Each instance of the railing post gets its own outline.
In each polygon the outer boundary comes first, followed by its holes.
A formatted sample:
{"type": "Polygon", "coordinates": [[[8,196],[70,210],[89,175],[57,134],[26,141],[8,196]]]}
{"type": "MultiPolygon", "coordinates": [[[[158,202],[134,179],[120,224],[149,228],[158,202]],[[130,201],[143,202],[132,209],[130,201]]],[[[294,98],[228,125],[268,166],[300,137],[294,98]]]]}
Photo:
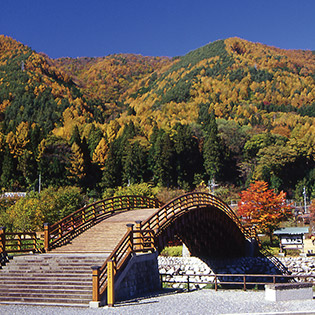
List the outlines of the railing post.
{"type": "Polygon", "coordinates": [[[112,260],[109,260],[107,263],[107,303],[109,307],[115,306],[114,305],[114,301],[115,297],[114,290],[114,264],[112,260]]]}
{"type": "Polygon", "coordinates": [[[71,216],[71,228],[73,232],[75,229],[75,225],[73,216],[71,216]]]}
{"type": "Polygon", "coordinates": [[[215,275],[215,291],[219,290],[218,289],[217,282],[217,275],[215,275]]]}
{"type": "Polygon", "coordinates": [[[129,233],[129,242],[128,246],[130,250],[130,252],[133,252],[133,244],[134,246],[133,242],[134,244],[133,239],[133,228],[134,224],[127,224],[126,227],[127,225],[127,229],[129,233]]]}
{"type": "Polygon", "coordinates": [[[92,271],[92,300],[90,303],[90,307],[92,308],[96,308],[100,306],[100,302],[99,287],[99,282],[100,266],[93,266],[91,267],[92,271]]]}
{"type": "Polygon", "coordinates": [[[6,227],[2,226],[0,228],[0,253],[5,253],[6,251],[6,244],[5,231],[6,227]]]}
{"type": "Polygon", "coordinates": [[[244,289],[245,292],[246,290],[246,277],[244,274],[243,278],[244,286],[243,290],[244,289]]]}
{"type": "Polygon", "coordinates": [[[143,236],[141,230],[141,225],[142,221],[140,220],[136,220],[138,221],[135,221],[135,238],[136,236],[135,249],[138,250],[142,250],[143,242],[143,236]]]}
{"type": "Polygon", "coordinates": [[[33,233],[31,236],[31,238],[33,242],[32,241],[33,245],[33,249],[35,253],[37,250],[37,238],[36,233],[33,233]]]}
{"type": "Polygon", "coordinates": [[[21,235],[18,234],[17,237],[17,245],[18,251],[21,251],[21,246],[22,242],[21,239],[21,235]]]}
{"type": "Polygon", "coordinates": [[[50,235],[49,223],[44,223],[44,248],[45,252],[48,252],[49,251],[49,247],[50,235]]]}

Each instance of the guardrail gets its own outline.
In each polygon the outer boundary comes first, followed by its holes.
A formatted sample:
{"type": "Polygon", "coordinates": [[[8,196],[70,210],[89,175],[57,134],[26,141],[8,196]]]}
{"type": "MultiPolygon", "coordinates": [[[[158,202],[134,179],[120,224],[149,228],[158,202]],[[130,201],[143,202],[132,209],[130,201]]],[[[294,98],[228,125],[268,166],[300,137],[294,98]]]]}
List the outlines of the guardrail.
{"type": "Polygon", "coordinates": [[[50,226],[46,223],[44,227],[45,237],[44,247],[47,252],[50,249],[64,244],[75,236],[104,219],[116,213],[133,209],[154,208],[158,208],[163,204],[156,199],[154,199],[142,196],[120,196],[106,199],[93,203],[78,210],[52,225],[50,226]]]}
{"type": "Polygon", "coordinates": [[[161,284],[165,283],[172,284],[185,284],[189,292],[191,285],[201,284],[205,285],[210,284],[214,285],[214,289],[217,291],[219,285],[233,285],[233,288],[238,287],[242,287],[245,292],[249,286],[263,285],[273,283],[273,284],[286,281],[295,281],[311,282],[315,286],[315,274],[307,275],[280,275],[258,274],[211,274],[213,275],[197,274],[192,275],[184,274],[177,275],[167,274],[160,274],[161,284]],[[197,277],[210,277],[214,279],[211,281],[199,281],[193,278],[197,277]],[[237,278],[236,281],[232,281],[231,278],[237,278]],[[176,280],[176,276],[180,278],[180,280],[176,280]],[[262,281],[267,279],[270,279],[270,281],[262,281]],[[306,280],[312,277],[311,281],[306,280]],[[164,279],[166,278],[172,278],[170,279],[164,279]],[[254,277],[255,281],[252,281],[254,277]],[[228,278],[227,280],[224,278],[228,278]]]}

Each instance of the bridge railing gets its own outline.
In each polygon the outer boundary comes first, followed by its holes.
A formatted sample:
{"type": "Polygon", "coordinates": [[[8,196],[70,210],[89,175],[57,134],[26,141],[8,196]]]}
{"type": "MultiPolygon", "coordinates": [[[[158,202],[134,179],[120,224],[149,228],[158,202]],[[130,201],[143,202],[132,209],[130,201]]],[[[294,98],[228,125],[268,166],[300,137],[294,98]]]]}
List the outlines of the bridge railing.
{"type": "Polygon", "coordinates": [[[202,193],[196,192],[194,193],[189,193],[174,199],[165,205],[160,208],[159,211],[143,222],[143,228],[147,228],[155,231],[155,233],[163,229],[178,217],[189,211],[193,208],[201,207],[206,206],[213,206],[221,210],[231,218],[246,237],[250,236],[248,231],[243,227],[239,219],[229,206],[226,205],[221,199],[217,197],[207,193],[202,193]]]}
{"type": "Polygon", "coordinates": [[[151,252],[155,251],[154,240],[154,233],[150,230],[146,230],[141,227],[141,221],[136,221],[135,229],[133,229],[134,224],[127,224],[127,231],[110,255],[100,267],[92,267],[93,271],[93,301],[98,302],[103,294],[104,295],[107,289],[107,305],[113,305],[114,301],[114,277],[122,271],[127,263],[134,253],[141,252],[151,252]]]}
{"type": "Polygon", "coordinates": [[[41,243],[40,239],[35,232],[6,232],[5,227],[0,227],[0,251],[1,257],[5,257],[7,254],[14,253],[32,252],[36,252],[40,251],[41,243]]]}
{"type": "Polygon", "coordinates": [[[61,220],[50,226],[46,224],[44,228],[45,236],[45,249],[46,251],[57,246],[62,245],[74,236],[82,232],[88,228],[109,216],[122,211],[126,211],[131,209],[158,208],[163,204],[156,199],[140,196],[120,196],[110,198],[96,202],[82,208],[67,216],[61,220]]]}

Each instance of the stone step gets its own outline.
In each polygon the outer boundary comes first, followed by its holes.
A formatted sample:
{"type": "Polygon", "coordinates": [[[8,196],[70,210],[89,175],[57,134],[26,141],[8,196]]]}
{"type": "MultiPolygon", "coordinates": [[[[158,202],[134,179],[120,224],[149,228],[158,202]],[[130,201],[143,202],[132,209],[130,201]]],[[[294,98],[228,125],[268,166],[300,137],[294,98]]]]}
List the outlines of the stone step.
{"type": "Polygon", "coordinates": [[[65,294],[67,298],[86,299],[91,299],[92,295],[92,291],[77,291],[73,290],[73,291],[68,290],[54,291],[41,291],[39,290],[23,291],[17,290],[19,291],[5,291],[7,292],[0,291],[0,298],[9,296],[12,297],[31,297],[42,298],[46,298],[48,294],[53,296],[55,298],[64,298],[65,294]]]}
{"type": "Polygon", "coordinates": [[[71,266],[66,265],[62,266],[59,265],[55,266],[12,266],[14,265],[7,267],[9,268],[5,268],[3,272],[9,272],[7,271],[14,272],[49,272],[53,271],[58,272],[79,272],[88,273],[91,271],[91,267],[96,265],[92,265],[83,266],[79,265],[71,266]]]}
{"type": "Polygon", "coordinates": [[[53,279],[55,278],[61,280],[69,279],[74,279],[87,280],[92,279],[92,273],[90,274],[72,274],[64,273],[66,274],[58,273],[43,273],[33,274],[31,273],[27,274],[23,273],[15,274],[11,273],[7,273],[7,274],[0,275],[0,284],[2,279],[2,281],[10,281],[10,279],[19,279],[23,280],[32,279],[45,279],[48,281],[49,279],[53,279]]]}
{"type": "Polygon", "coordinates": [[[73,288],[75,289],[65,288],[60,288],[56,287],[51,289],[37,288],[31,288],[33,289],[22,287],[24,288],[14,287],[8,287],[10,288],[6,288],[5,293],[3,289],[0,292],[0,297],[2,296],[9,295],[11,296],[15,294],[18,294],[26,296],[29,294],[33,295],[36,294],[39,296],[43,295],[52,294],[55,296],[59,294],[76,295],[74,294],[81,295],[86,295],[90,296],[92,292],[91,288],[90,290],[85,288],[81,289],[73,288]]]}
{"type": "Polygon", "coordinates": [[[5,297],[1,297],[1,301],[0,302],[3,303],[12,302],[12,304],[15,304],[20,303],[25,305],[27,304],[31,305],[38,304],[61,305],[74,305],[76,304],[81,305],[86,305],[90,302],[91,298],[68,298],[65,296],[59,298],[49,297],[40,298],[32,297],[25,297],[3,296],[5,297]]]}
{"type": "Polygon", "coordinates": [[[39,285],[37,286],[46,285],[51,285],[56,286],[54,285],[65,286],[81,286],[79,287],[88,286],[92,286],[92,280],[90,279],[72,279],[60,281],[60,279],[32,279],[26,278],[28,279],[6,279],[6,282],[4,282],[0,281],[0,285],[1,287],[6,284],[9,285],[17,285],[15,286],[22,285],[39,285]]]}
{"type": "Polygon", "coordinates": [[[4,290],[34,290],[66,290],[64,291],[71,290],[79,290],[79,291],[83,290],[90,291],[91,293],[92,287],[92,283],[86,284],[82,284],[78,286],[78,284],[69,284],[71,285],[65,284],[61,285],[60,282],[58,282],[47,284],[49,283],[41,284],[40,282],[40,288],[38,283],[37,282],[33,284],[25,284],[19,285],[19,283],[16,284],[12,283],[7,283],[1,284],[1,289],[4,290]]]}

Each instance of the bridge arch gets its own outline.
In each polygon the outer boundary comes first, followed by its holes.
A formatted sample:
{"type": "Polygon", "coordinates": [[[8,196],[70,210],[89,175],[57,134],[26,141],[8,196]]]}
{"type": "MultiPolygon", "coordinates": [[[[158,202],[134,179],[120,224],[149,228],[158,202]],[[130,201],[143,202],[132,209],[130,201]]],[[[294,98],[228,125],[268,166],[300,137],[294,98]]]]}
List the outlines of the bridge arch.
{"type": "Polygon", "coordinates": [[[197,192],[186,194],[174,199],[160,208],[155,214],[142,223],[142,229],[149,229],[154,231],[156,246],[160,252],[167,244],[170,241],[177,237],[187,246],[193,256],[217,258],[218,257],[235,257],[248,255],[249,241],[252,237],[250,230],[245,229],[234,212],[221,199],[210,194],[197,192]]]}

